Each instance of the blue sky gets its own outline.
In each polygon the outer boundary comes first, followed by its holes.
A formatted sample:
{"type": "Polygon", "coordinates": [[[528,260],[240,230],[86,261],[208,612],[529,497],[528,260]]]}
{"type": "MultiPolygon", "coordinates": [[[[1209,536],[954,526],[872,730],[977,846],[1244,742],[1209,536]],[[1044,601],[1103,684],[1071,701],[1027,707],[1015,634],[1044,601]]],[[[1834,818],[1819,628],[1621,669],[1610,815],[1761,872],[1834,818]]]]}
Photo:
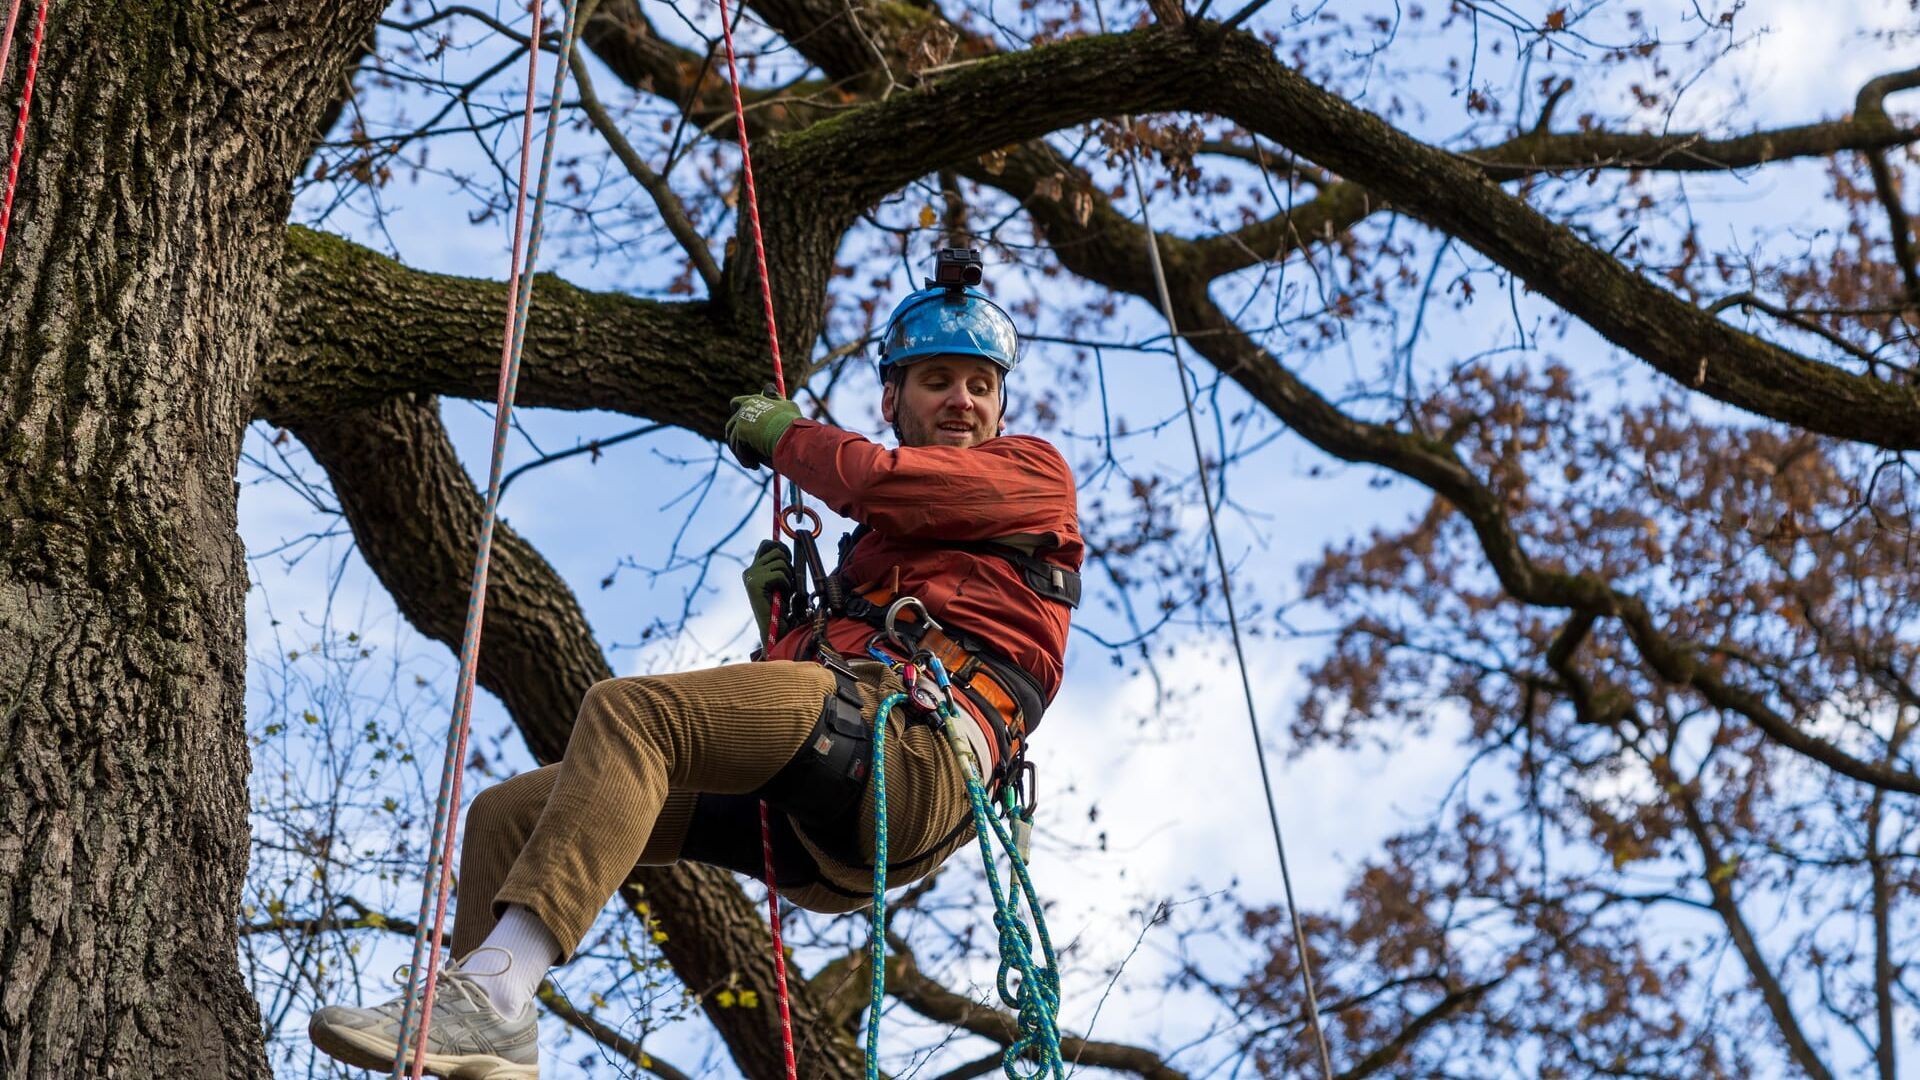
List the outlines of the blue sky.
{"type": "MultiPolygon", "coordinates": [[[[1083,1031],[1106,981],[1099,973],[1140,942],[1142,900],[1203,895],[1238,882],[1243,899],[1274,899],[1279,890],[1240,694],[1224,638],[1214,627],[1170,626],[1177,648],[1164,669],[1201,687],[1175,715],[1153,715],[1151,686],[1116,671],[1090,639],[1075,636],[1066,685],[1038,740],[1045,803],[1036,850],[1038,885],[1058,906],[1051,919],[1056,938],[1075,942],[1077,975],[1068,987],[1065,1026],[1083,1031]]],[[[682,431],[667,431],[608,451],[596,464],[581,457],[531,473],[510,491],[502,512],[568,578],[603,644],[632,646],[650,621],[678,613],[693,583],[690,572],[646,573],[662,564],[715,447],[682,431]]],[[[1298,669],[1317,644],[1260,637],[1249,644],[1260,717],[1277,753],[1276,791],[1301,903],[1328,907],[1381,838],[1421,817],[1456,775],[1461,758],[1449,723],[1389,754],[1320,752],[1289,759],[1278,739],[1302,690],[1298,669]]],[[[325,611],[412,678],[404,710],[419,739],[435,738],[454,673],[447,651],[410,633],[342,536],[322,540],[296,565],[260,554],[326,525],[296,491],[243,466],[242,534],[255,558],[249,621],[255,656],[252,727],[267,723],[278,657],[310,648],[325,611]]],[[[1409,484],[1368,485],[1369,472],[1341,467],[1285,435],[1241,462],[1229,482],[1244,512],[1222,519],[1246,592],[1271,604],[1295,594],[1295,570],[1329,544],[1402,520],[1424,501],[1409,484]]],[[[1798,0],[1751,5],[1743,24],[1771,28],[1704,79],[1674,121],[1677,128],[1714,115],[1743,88],[1748,115],[1782,125],[1841,114],[1863,80],[1897,65],[1897,56],[1836,28],[1835,5],[1798,0]]],[[[423,269],[503,277],[507,241],[502,221],[469,222],[469,204],[432,175],[398,180],[383,191],[384,229],[353,213],[333,214],[324,224],[423,269]]],[[[749,645],[736,568],[764,533],[757,523],[734,538],[698,593],[682,639],[614,649],[609,659],[619,674],[686,668],[741,656],[749,645]]],[[[1167,1007],[1154,979],[1168,962],[1151,933],[1102,1010],[1095,1034],[1165,1046],[1192,1040],[1214,1018],[1197,1003],[1167,1007]]],[[[1695,213],[1723,235],[1776,226],[1777,207],[1820,196],[1818,165],[1689,183],[1695,213]]],[[[1163,353],[1109,353],[1106,366],[1115,407],[1139,423],[1165,418],[1178,389],[1163,353]]],[[[1513,337],[1505,303],[1434,314],[1417,346],[1437,367],[1513,337]]],[[[541,266],[586,287],[656,287],[667,272],[646,256],[580,258],[553,244],[541,266]]],[[[723,460],[718,481],[688,525],[682,549],[699,549],[731,529],[754,492],[752,482],[723,460]]],[[[531,441],[549,452],[634,426],[631,417],[520,411],[531,441]]],[[[448,401],[443,412],[464,461],[483,480],[491,407],[448,401]]],[[[1191,460],[1182,425],[1124,441],[1120,452],[1139,468],[1191,460]]],[[[1620,369],[1619,359],[1580,326],[1542,349],[1590,373],[1620,369]]],[[[648,1044],[686,1069],[713,1052],[701,1023],[675,1026],[648,1044]]],[[[1430,139],[1451,135],[1469,122],[1459,103],[1435,99],[1407,124],[1430,139]]],[[[872,420],[872,377],[856,373],[834,403],[847,423],[872,420]]],[[[1151,337],[1163,330],[1143,304],[1127,303],[1108,336],[1151,337]]],[[[1100,404],[1090,395],[1067,401],[1066,431],[1098,431],[1100,404]]],[[[1912,18],[1902,0],[1847,7],[1865,26],[1912,18]]],[[[475,732],[489,737],[506,726],[497,704],[483,694],[476,703],[475,732]]],[[[374,887],[410,916],[418,895],[412,883],[374,887]]],[[[1354,340],[1350,362],[1369,371],[1385,341],[1354,340]]],[[[1089,605],[1087,626],[1124,637],[1123,625],[1089,605]]],[[[1336,386],[1348,374],[1323,358],[1308,376],[1336,386]]],[[[1044,378],[1050,348],[1031,347],[1026,378],[1044,378]]],[[[390,716],[402,703],[379,693],[356,707],[390,716]]],[[[525,754],[510,738],[501,743],[507,767],[525,767],[525,754]]],[[[529,441],[516,438],[507,467],[537,456],[529,441]]],[[[269,430],[251,434],[249,453],[268,458],[269,430]]],[[[1545,308],[1522,296],[1521,323],[1532,326],[1545,308]]],[[[455,167],[461,148],[434,149],[439,167],[455,167]]],[[[1196,538],[1205,525],[1195,505],[1181,523],[1196,538]]],[[[1417,53],[1387,53],[1389,63],[1439,62],[1417,53]]],[[[371,997],[385,996],[374,967],[361,986],[371,997]]],[[[1067,443],[1077,466],[1089,461],[1090,443],[1067,443]]],[[[1244,404],[1230,388],[1218,399],[1229,416],[1244,404]]],[[[318,213],[317,194],[296,208],[296,221],[318,213]]],[[[1181,209],[1155,207],[1161,223],[1181,221],[1181,209]]],[[[385,669],[363,675],[369,689],[388,683],[385,669]]],[[[254,781],[261,794],[278,789],[261,768],[254,781]]],[[[1645,383],[1629,363],[1626,394],[1645,383]]],[[[612,78],[601,74],[600,94],[613,99],[612,78]]]]}

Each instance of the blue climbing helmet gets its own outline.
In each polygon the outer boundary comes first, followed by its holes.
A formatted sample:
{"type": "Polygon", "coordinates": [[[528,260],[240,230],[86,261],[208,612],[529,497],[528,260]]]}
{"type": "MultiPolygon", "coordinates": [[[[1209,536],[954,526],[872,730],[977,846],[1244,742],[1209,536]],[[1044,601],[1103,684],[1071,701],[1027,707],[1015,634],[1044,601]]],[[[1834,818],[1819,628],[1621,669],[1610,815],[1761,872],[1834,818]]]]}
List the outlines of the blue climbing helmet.
{"type": "Polygon", "coordinates": [[[883,382],[893,367],[938,355],[977,356],[991,361],[1008,373],[1018,365],[1018,337],[1011,317],[983,293],[972,287],[981,281],[981,261],[977,252],[961,248],[947,248],[936,253],[936,277],[925,282],[926,287],[909,294],[891,313],[880,341],[878,367],[883,382]]]}

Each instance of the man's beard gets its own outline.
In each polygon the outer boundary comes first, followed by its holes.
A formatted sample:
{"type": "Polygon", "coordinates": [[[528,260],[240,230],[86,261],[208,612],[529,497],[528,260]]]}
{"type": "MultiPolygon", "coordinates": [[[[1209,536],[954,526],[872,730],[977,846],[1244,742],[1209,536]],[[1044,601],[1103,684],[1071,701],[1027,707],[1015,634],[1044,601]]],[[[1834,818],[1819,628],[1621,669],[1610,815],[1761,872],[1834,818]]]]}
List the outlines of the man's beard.
{"type": "MultiPolygon", "coordinates": [[[[941,420],[937,418],[924,421],[902,409],[896,416],[895,433],[901,445],[915,447],[950,445],[939,439],[941,420]]],[[[980,433],[976,427],[969,431],[970,439],[968,445],[976,445],[980,433]]],[[[967,420],[971,428],[975,421],[967,420]]]]}

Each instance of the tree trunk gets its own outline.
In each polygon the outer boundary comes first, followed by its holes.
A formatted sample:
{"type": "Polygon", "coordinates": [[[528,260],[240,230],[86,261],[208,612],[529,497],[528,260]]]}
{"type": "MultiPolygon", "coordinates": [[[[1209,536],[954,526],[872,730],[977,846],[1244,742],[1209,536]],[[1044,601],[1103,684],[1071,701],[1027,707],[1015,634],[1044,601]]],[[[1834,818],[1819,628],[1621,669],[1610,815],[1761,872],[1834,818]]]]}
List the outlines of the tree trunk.
{"type": "MultiPolygon", "coordinates": [[[[29,1078],[265,1076],[257,1009],[237,969],[235,917],[248,857],[243,697],[245,568],[236,531],[234,465],[251,408],[256,351],[269,330],[291,185],[344,57],[369,32],[380,5],[372,0],[314,0],[234,7],[180,1],[55,5],[45,36],[33,117],[0,287],[0,904],[0,1076],[29,1078]]],[[[0,97],[10,119],[25,65],[16,59],[0,97]]]]}

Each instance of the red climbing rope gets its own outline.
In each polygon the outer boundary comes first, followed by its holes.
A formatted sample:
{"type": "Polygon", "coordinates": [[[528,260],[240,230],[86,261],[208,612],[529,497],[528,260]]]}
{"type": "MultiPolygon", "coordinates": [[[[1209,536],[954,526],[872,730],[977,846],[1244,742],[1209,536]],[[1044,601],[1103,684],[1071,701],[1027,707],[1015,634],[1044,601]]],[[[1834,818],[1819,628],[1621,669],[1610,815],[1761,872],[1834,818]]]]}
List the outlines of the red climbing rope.
{"type": "Polygon", "coordinates": [[[21,4],[20,0],[12,0],[5,26],[4,31],[0,31],[0,82],[4,81],[7,61],[9,57],[13,37],[21,4]]]}
{"type": "MultiPolygon", "coordinates": [[[[731,24],[726,0],[718,0],[739,145],[742,158],[742,175],[767,328],[776,391],[781,398],[787,396],[755,186],[731,24]]],[[[765,874],[776,983],[787,1080],[797,1080],[797,1068],[792,1034],[790,1004],[773,851],[770,809],[763,800],[760,808],[765,874]]],[[[774,538],[780,536],[782,509],[778,475],[773,481],[774,538]]],[[[780,614],[777,598],[771,608],[767,632],[770,643],[780,614]]]]}
{"type": "MultiPolygon", "coordinates": [[[[27,128],[49,1],[39,1],[25,76],[23,94],[11,145],[3,202],[0,202],[0,258],[3,258],[10,223],[18,173],[27,133],[27,128]]],[[[0,82],[4,81],[7,59],[16,24],[20,0],[12,0],[4,34],[0,41],[0,82]]]]}

